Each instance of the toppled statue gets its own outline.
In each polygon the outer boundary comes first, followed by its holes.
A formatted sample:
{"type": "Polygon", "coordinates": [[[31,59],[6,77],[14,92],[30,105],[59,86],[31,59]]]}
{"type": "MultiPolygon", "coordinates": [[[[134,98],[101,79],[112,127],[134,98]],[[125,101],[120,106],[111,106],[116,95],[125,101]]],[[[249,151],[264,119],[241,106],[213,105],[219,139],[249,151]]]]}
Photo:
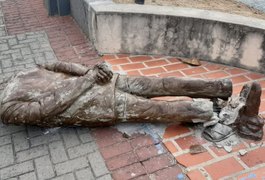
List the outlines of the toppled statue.
{"type": "MultiPolygon", "coordinates": [[[[0,110],[1,120],[6,124],[24,124],[35,125],[45,127],[68,126],[89,126],[87,127],[111,125],[121,122],[164,122],[168,123],[187,122],[203,122],[212,121],[215,113],[214,110],[213,102],[207,99],[175,101],[170,102],[166,101],[158,101],[149,98],[161,96],[188,96],[192,98],[203,98],[214,99],[218,98],[226,100],[232,95],[232,83],[230,79],[214,80],[190,79],[169,77],[165,78],[139,77],[129,77],[124,75],[114,74],[105,63],[99,64],[91,68],[76,64],[71,63],[55,62],[57,63],[41,65],[34,69],[24,72],[20,72],[10,80],[0,97],[1,106],[0,110]]],[[[249,132],[248,117],[255,118],[257,113],[248,113],[248,106],[243,113],[238,113],[244,117],[243,128],[240,129],[240,133],[249,132]],[[244,128],[248,128],[246,132],[244,128]]],[[[263,120],[260,120],[258,127],[263,127],[263,120]]]]}

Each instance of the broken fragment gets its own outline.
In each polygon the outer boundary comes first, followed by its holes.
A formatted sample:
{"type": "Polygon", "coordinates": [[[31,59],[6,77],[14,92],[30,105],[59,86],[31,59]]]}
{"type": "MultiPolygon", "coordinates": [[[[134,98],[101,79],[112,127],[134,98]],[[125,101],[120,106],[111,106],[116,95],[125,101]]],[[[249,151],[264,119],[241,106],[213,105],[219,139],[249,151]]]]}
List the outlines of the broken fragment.
{"type": "Polygon", "coordinates": [[[191,145],[190,148],[190,154],[193,154],[191,155],[196,154],[202,153],[208,151],[201,145],[197,144],[195,145],[191,145]]]}
{"type": "Polygon", "coordinates": [[[247,152],[244,148],[243,150],[239,150],[239,154],[242,156],[245,156],[243,155],[247,154],[247,152]]]}
{"type": "Polygon", "coordinates": [[[187,64],[194,66],[200,66],[201,64],[200,60],[199,60],[195,58],[189,59],[184,58],[180,58],[180,61],[187,64]]]}

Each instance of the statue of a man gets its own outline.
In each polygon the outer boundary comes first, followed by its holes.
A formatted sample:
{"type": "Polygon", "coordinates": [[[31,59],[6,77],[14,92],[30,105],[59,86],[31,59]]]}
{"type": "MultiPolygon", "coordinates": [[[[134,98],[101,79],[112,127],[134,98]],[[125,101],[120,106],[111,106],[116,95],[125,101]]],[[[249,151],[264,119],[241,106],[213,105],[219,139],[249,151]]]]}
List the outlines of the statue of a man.
{"type": "Polygon", "coordinates": [[[187,122],[204,121],[212,120],[213,114],[213,103],[208,100],[191,100],[175,101],[169,102],[150,99],[159,96],[188,96],[192,98],[215,98],[228,99],[232,93],[232,85],[231,80],[226,79],[222,80],[211,80],[176,78],[172,77],[164,78],[142,77],[129,77],[124,75],[114,74],[107,65],[103,63],[90,68],[78,64],[58,62],[52,64],[46,64],[25,72],[20,72],[9,81],[0,98],[1,106],[0,111],[2,123],[9,124],[23,124],[36,125],[45,127],[66,126],[94,126],[111,125],[120,122],[178,122],[183,121],[187,122]]]}

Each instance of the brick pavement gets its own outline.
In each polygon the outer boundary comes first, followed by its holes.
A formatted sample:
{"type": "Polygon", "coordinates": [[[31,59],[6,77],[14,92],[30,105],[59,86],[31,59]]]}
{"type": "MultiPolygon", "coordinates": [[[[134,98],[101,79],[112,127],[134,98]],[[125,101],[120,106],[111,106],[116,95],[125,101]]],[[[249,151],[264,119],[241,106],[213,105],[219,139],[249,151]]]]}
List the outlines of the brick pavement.
{"type": "Polygon", "coordinates": [[[2,11],[2,7],[1,6],[3,5],[0,4],[0,37],[8,35],[7,34],[6,29],[4,21],[4,17],[2,11]]]}
{"type": "MultiPolygon", "coordinates": [[[[196,130],[197,126],[193,127],[188,125],[173,125],[167,127],[162,140],[168,149],[174,156],[178,163],[183,166],[183,171],[187,173],[188,177],[195,180],[204,179],[235,179],[240,177],[242,179],[250,177],[265,177],[264,171],[265,163],[264,153],[265,153],[264,136],[263,140],[258,142],[242,139],[241,143],[233,147],[232,153],[227,153],[224,149],[215,147],[212,143],[208,142],[200,137],[196,130]],[[202,144],[208,151],[194,156],[189,153],[189,147],[196,144],[202,144]],[[243,156],[239,156],[239,150],[248,150],[247,154],[243,156]]],[[[260,108],[260,114],[264,116],[265,112],[265,98],[264,94],[265,90],[265,75],[248,71],[243,69],[202,61],[201,60],[202,66],[194,67],[183,63],[176,58],[164,56],[144,56],[122,55],[106,55],[102,58],[111,64],[115,71],[126,71],[128,75],[141,75],[159,77],[166,77],[170,76],[177,77],[192,77],[209,79],[226,78],[231,78],[233,82],[233,95],[238,94],[244,84],[253,81],[258,81],[262,86],[263,90],[261,107],[260,108]]],[[[165,100],[169,100],[173,98],[166,97],[165,100]]],[[[103,155],[106,159],[110,158],[104,156],[104,149],[103,151],[103,155]]],[[[152,178],[152,174],[149,174],[149,178],[152,178]]]]}
{"type": "Polygon", "coordinates": [[[99,149],[104,159],[109,170],[111,171],[113,179],[118,180],[134,179],[141,180],[139,179],[145,180],[149,179],[162,180],[166,179],[169,180],[177,179],[178,176],[182,176],[185,177],[175,159],[167,149],[162,142],[162,139],[154,139],[151,135],[135,134],[131,136],[126,136],[120,132],[113,128],[97,128],[92,131],[93,136],[94,136],[99,147],[99,149]]]}
{"type": "Polygon", "coordinates": [[[9,78],[15,73],[22,70],[31,68],[38,64],[46,63],[56,61],[57,59],[49,43],[47,36],[45,32],[30,32],[32,33],[18,34],[20,35],[4,36],[0,37],[0,56],[1,68],[0,72],[1,76],[0,78],[0,82],[4,82],[9,78]]]}

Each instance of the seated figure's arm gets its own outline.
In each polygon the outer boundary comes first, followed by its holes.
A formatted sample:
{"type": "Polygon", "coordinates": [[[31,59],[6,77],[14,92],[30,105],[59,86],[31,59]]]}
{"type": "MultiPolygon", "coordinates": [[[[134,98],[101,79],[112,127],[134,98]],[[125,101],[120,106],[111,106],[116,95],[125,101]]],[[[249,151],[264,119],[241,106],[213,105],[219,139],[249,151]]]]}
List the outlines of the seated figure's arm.
{"type": "Polygon", "coordinates": [[[82,76],[86,74],[89,70],[93,69],[93,67],[87,67],[80,64],[72,63],[63,62],[57,61],[58,62],[51,63],[47,63],[39,66],[44,68],[50,71],[66,73],[64,74],[70,74],[76,76],[82,76]]]}
{"type": "MultiPolygon", "coordinates": [[[[45,119],[50,118],[61,113],[66,109],[81,95],[87,90],[91,88],[95,82],[94,76],[96,75],[92,72],[85,76],[63,81],[58,86],[53,92],[47,92],[47,94],[33,101],[20,99],[18,100],[14,100],[1,103],[1,118],[4,123],[9,124],[7,123],[20,124],[26,124],[45,125],[46,122],[44,122],[45,119]]],[[[46,126],[49,126],[48,121],[46,126]]]]}

